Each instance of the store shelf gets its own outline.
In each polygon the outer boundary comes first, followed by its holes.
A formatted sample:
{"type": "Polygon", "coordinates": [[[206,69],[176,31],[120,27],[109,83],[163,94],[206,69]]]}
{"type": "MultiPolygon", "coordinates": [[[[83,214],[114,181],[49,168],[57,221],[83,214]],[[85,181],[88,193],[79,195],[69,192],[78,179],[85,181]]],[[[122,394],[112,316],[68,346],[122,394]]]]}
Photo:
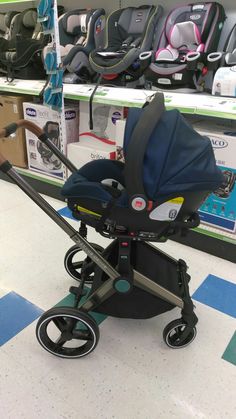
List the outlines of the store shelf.
{"type": "Polygon", "coordinates": [[[0,0],[0,5],[2,4],[6,4],[21,3],[30,2],[32,3],[37,0],[0,0]]]}
{"type": "MultiPolygon", "coordinates": [[[[214,97],[210,95],[197,93],[188,93],[164,92],[166,105],[167,109],[177,108],[180,112],[221,118],[236,119],[236,99],[232,98],[214,97]]],[[[94,102],[110,105],[133,107],[142,107],[148,98],[155,94],[155,91],[138,89],[119,88],[100,86],[97,91],[94,97],[94,102]]],[[[45,81],[35,81],[15,80],[12,82],[7,82],[5,78],[0,77],[0,91],[4,92],[34,95],[38,96],[44,87],[45,81]]],[[[64,95],[66,99],[88,101],[94,88],[94,85],[86,85],[66,84],[64,87],[64,95]]]]}

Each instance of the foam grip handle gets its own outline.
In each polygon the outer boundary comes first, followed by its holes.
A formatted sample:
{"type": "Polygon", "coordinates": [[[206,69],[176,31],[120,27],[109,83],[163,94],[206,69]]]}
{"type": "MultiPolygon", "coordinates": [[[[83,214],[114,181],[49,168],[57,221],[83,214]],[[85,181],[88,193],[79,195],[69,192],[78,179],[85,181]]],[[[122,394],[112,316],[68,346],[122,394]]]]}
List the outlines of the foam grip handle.
{"type": "Polygon", "coordinates": [[[9,137],[10,135],[15,133],[17,131],[18,125],[16,123],[12,123],[10,124],[4,128],[5,130],[5,137],[9,137]]]}

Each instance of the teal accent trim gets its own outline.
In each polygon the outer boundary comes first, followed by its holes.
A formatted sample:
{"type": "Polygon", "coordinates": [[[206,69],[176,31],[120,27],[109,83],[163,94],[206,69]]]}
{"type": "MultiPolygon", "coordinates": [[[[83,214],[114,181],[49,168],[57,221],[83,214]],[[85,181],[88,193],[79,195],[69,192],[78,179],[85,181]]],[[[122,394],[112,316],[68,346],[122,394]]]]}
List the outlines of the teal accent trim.
{"type": "Polygon", "coordinates": [[[226,361],[231,363],[236,366],[236,330],[230,341],[223,355],[222,354],[222,359],[224,359],[226,361]]]}
{"type": "Polygon", "coordinates": [[[129,291],[131,287],[129,281],[128,281],[124,279],[120,279],[115,282],[114,286],[117,291],[121,293],[125,293],[129,291]]]}
{"type": "MultiPolygon", "coordinates": [[[[66,307],[74,307],[74,295],[72,294],[68,294],[68,295],[56,304],[55,307],[66,307]]],[[[94,319],[98,325],[102,323],[108,316],[105,315],[100,313],[93,312],[89,312],[89,313],[94,319]]],[[[88,292],[87,293],[80,301],[80,306],[85,302],[87,298],[90,291],[89,287],[84,289],[88,292]]]]}

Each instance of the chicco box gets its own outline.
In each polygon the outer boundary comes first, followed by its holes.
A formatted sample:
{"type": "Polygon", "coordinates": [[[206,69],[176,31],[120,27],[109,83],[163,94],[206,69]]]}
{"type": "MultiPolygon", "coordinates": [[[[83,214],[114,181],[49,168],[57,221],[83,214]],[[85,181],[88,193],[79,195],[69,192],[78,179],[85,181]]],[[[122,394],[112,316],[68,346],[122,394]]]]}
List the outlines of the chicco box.
{"type": "Polygon", "coordinates": [[[109,144],[109,139],[113,142],[115,141],[116,133],[116,121],[124,118],[124,107],[105,105],[101,104],[93,103],[92,110],[93,124],[93,128],[94,129],[90,130],[89,119],[90,121],[89,108],[89,104],[86,102],[80,102],[80,124],[79,139],[89,140],[94,139],[101,140],[109,144]]]}
{"type": "Polygon", "coordinates": [[[236,179],[236,162],[235,158],[236,154],[236,128],[235,130],[226,126],[214,125],[215,131],[213,130],[213,126],[209,128],[209,123],[207,129],[199,124],[199,125],[194,128],[202,135],[206,135],[211,140],[216,160],[218,166],[224,174],[225,178],[225,184],[214,193],[209,196],[199,210],[201,221],[203,222],[230,232],[236,232],[236,189],[235,185],[236,179]]]}
{"type": "Polygon", "coordinates": [[[94,139],[84,140],[86,139],[81,139],[80,142],[68,144],[67,148],[67,152],[69,160],[71,160],[78,169],[87,163],[94,160],[105,159],[109,159],[114,160],[116,157],[116,148],[115,144],[108,144],[98,140],[94,139]]]}
{"type": "MultiPolygon", "coordinates": [[[[30,103],[26,103],[23,104],[25,120],[26,119],[33,122],[45,130],[49,138],[54,144],[66,154],[66,147],[68,143],[78,141],[79,123],[79,107],[65,107],[66,137],[63,141],[63,145],[61,142],[59,128],[59,124],[61,115],[57,112],[43,105],[30,103]]],[[[59,178],[65,178],[66,174],[63,165],[60,161],[44,144],[39,141],[37,137],[28,131],[26,131],[26,139],[29,169],[52,176],[59,178]]]]}

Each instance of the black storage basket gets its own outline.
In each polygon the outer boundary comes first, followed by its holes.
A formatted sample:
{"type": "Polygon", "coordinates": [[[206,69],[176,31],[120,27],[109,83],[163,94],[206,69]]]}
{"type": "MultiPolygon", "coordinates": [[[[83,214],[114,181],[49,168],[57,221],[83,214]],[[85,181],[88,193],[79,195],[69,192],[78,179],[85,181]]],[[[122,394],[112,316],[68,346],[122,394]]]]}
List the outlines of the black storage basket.
{"type": "MultiPolygon", "coordinates": [[[[131,251],[131,264],[134,269],[173,293],[177,296],[181,297],[181,279],[178,270],[178,262],[167,255],[161,252],[155,247],[144,242],[133,241],[131,251]]],[[[116,317],[123,318],[143,319],[150,318],[170,310],[176,307],[161,299],[154,296],[140,288],[134,287],[130,293],[126,294],[115,294],[106,301],[98,306],[95,311],[116,317]]],[[[104,251],[103,256],[115,268],[118,260],[118,241],[114,240],[104,251]]],[[[96,267],[92,288],[90,294],[97,290],[108,277],[99,267],[96,267]]]]}

